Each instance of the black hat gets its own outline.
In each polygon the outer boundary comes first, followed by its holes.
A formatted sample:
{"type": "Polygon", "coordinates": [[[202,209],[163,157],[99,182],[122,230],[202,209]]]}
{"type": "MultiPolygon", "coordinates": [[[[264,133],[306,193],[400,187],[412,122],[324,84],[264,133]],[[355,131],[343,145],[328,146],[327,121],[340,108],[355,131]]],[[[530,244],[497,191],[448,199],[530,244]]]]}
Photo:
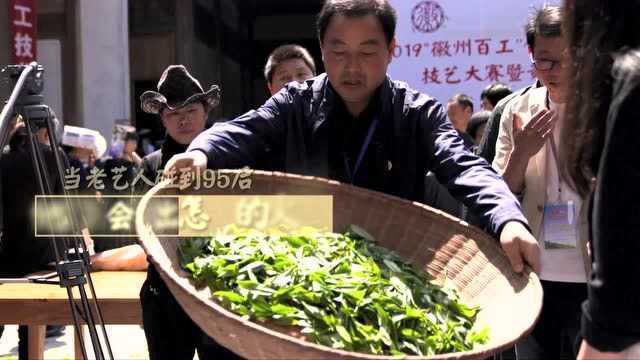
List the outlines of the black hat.
{"type": "Polygon", "coordinates": [[[208,91],[204,92],[198,80],[191,76],[183,65],[170,65],[163,73],[157,85],[158,92],[152,91],[146,91],[140,96],[142,110],[148,113],[159,114],[165,107],[171,110],[177,109],[198,101],[205,101],[212,107],[218,106],[220,99],[220,88],[216,85],[212,85],[208,91]]]}

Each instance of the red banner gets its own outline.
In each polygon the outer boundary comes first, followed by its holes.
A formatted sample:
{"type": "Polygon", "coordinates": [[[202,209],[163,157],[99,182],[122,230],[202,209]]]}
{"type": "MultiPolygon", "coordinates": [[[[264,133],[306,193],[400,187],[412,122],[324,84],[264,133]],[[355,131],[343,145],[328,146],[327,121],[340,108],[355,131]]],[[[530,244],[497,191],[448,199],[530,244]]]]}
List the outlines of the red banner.
{"type": "Polygon", "coordinates": [[[37,53],[37,48],[36,44],[37,38],[37,25],[36,0],[9,0],[9,17],[11,32],[10,47],[14,64],[28,64],[33,61],[36,61],[37,53]]]}

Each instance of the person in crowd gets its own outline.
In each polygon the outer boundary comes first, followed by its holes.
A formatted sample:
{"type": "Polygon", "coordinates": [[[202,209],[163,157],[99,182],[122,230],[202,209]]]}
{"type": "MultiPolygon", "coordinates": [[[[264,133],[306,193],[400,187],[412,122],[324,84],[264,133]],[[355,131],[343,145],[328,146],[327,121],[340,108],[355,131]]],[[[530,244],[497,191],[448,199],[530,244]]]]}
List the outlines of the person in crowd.
{"type": "Polygon", "coordinates": [[[455,94],[449,101],[447,105],[447,114],[453,126],[468,147],[473,147],[474,141],[466,132],[470,119],[474,111],[474,107],[472,99],[468,95],[462,94],[455,94]]]}
{"type": "Polygon", "coordinates": [[[481,108],[486,111],[492,111],[500,100],[506,97],[512,93],[511,88],[501,83],[497,82],[487,86],[481,93],[480,97],[481,99],[481,108]]]}
{"type": "Polygon", "coordinates": [[[571,40],[570,90],[563,132],[561,151],[566,179],[582,197],[591,201],[589,220],[593,261],[593,270],[588,285],[588,298],[582,306],[581,338],[578,359],[640,359],[640,264],[637,257],[640,252],[640,222],[638,216],[640,212],[640,164],[635,158],[640,150],[640,143],[635,139],[640,129],[640,36],[636,17],[640,10],[640,1],[632,0],[621,2],[601,0],[566,1],[567,13],[567,26],[571,40]]]}
{"type": "MultiPolygon", "coordinates": [[[[196,136],[204,131],[207,115],[220,101],[219,88],[215,84],[205,92],[197,79],[191,76],[183,65],[170,65],[163,73],[159,81],[156,91],[147,91],[141,95],[141,107],[146,113],[158,114],[167,132],[164,143],[160,149],[144,157],[142,163],[145,176],[150,179],[156,179],[158,174],[172,156],[185,152],[189,145],[196,136]]],[[[149,264],[147,278],[141,289],[141,300],[143,312],[143,325],[148,345],[150,359],[191,359],[197,349],[199,359],[232,359],[237,357],[233,353],[218,344],[200,329],[183,310],[164,283],[154,266],[149,264]]]]}
{"type": "Polygon", "coordinates": [[[558,146],[566,140],[560,137],[560,125],[564,120],[564,109],[568,98],[567,41],[562,29],[562,9],[557,6],[545,6],[532,16],[527,26],[527,37],[532,39],[530,51],[537,77],[544,85],[515,98],[510,106],[502,115],[493,165],[502,176],[512,192],[522,199],[522,207],[534,234],[540,243],[541,255],[541,271],[540,276],[544,292],[542,313],[531,335],[515,346],[518,359],[544,359],[575,358],[573,343],[579,329],[580,317],[580,304],[586,297],[586,275],[590,269],[586,248],[586,213],[579,195],[560,178],[558,146]]]}
{"type": "Polygon", "coordinates": [[[66,154],[69,163],[66,171],[65,176],[71,177],[75,175],[79,176],[79,182],[77,185],[69,186],[68,190],[75,190],[84,195],[90,195],[95,194],[89,191],[87,180],[91,169],[95,167],[98,159],[102,156],[106,148],[106,141],[103,136],[96,131],[80,127],[65,125],[62,137],[62,147],[66,154]]]}
{"type": "MultiPolygon", "coordinates": [[[[19,278],[46,268],[49,263],[55,260],[55,255],[50,238],[36,238],[33,220],[32,208],[35,195],[41,194],[35,173],[26,126],[19,117],[14,117],[9,145],[9,152],[0,156],[0,212],[3,216],[0,220],[0,277],[15,277],[19,278]]],[[[49,135],[45,122],[34,121],[31,125],[36,141],[35,145],[42,153],[46,168],[46,175],[52,183],[54,193],[61,194],[62,188],[54,166],[54,157],[49,140],[49,135]]],[[[29,359],[27,326],[21,325],[18,329],[19,338],[18,351],[20,359],[29,359]]],[[[60,326],[47,326],[47,337],[62,335],[64,328],[60,326]]],[[[53,113],[54,129],[60,128],[60,123],[53,113]]]]}
{"type": "Polygon", "coordinates": [[[139,136],[135,132],[131,131],[126,133],[125,138],[125,142],[123,151],[122,158],[123,159],[137,166],[141,166],[142,160],[136,151],[137,149],[139,136]]]}
{"type": "MultiPolygon", "coordinates": [[[[293,44],[286,44],[278,47],[272,51],[268,58],[264,68],[264,74],[271,97],[279,92],[288,82],[295,81],[301,83],[312,78],[316,75],[316,66],[314,61],[308,50],[299,45],[293,44]]],[[[260,161],[263,165],[262,169],[267,169],[272,167],[271,163],[279,161],[273,154],[270,148],[266,148],[260,161]]]]}
{"type": "Polygon", "coordinates": [[[273,96],[283,88],[285,84],[294,81],[301,83],[315,76],[316,72],[315,62],[307,49],[299,45],[293,44],[288,44],[280,46],[273,50],[269,56],[264,68],[264,74],[270,94],[273,96]]]}
{"type": "Polygon", "coordinates": [[[477,146],[480,142],[484,133],[486,125],[491,115],[491,111],[482,110],[484,111],[475,112],[472,116],[467,127],[466,132],[474,141],[477,146]]]}
{"type": "Polygon", "coordinates": [[[24,122],[21,116],[19,115],[15,115],[11,118],[9,128],[9,132],[7,136],[7,142],[3,149],[0,150],[2,150],[1,154],[6,154],[10,152],[11,150],[11,146],[9,143],[12,138],[13,140],[13,135],[20,130],[25,126],[24,122]]]}
{"type": "Polygon", "coordinates": [[[85,147],[75,146],[62,146],[64,147],[69,158],[72,162],[74,166],[80,166],[85,169],[94,167],[98,159],[97,158],[95,149],[85,147]]]}
{"type": "Polygon", "coordinates": [[[463,201],[481,217],[485,230],[499,238],[515,270],[521,273],[526,262],[538,270],[538,243],[527,229],[527,222],[516,199],[502,180],[486,162],[471,153],[447,117],[445,109],[434,99],[411,89],[406,83],[391,80],[386,74],[395,43],[396,12],[387,0],[327,0],[318,16],[317,29],[326,73],[302,84],[290,83],[261,107],[230,121],[218,124],[198,136],[191,144],[186,153],[175,156],[166,163],[165,170],[191,168],[196,171],[206,168],[222,168],[261,167],[258,161],[265,148],[272,148],[281,161],[274,163],[273,170],[324,177],[420,202],[424,194],[424,176],[430,168],[455,197],[463,201]]]}

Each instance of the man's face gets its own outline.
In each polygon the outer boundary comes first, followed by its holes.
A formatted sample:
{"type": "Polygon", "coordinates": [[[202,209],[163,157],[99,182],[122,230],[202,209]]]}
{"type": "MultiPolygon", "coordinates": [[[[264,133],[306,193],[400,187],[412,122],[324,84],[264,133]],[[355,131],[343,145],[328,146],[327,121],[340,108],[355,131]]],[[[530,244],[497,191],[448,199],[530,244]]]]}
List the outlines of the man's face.
{"type": "Polygon", "coordinates": [[[548,70],[541,70],[536,67],[535,72],[537,77],[548,90],[552,99],[556,102],[565,102],[568,82],[568,61],[567,42],[564,37],[544,37],[540,36],[535,38],[535,47],[533,51],[533,58],[535,62],[546,61],[552,61],[553,67],[548,70]]]}
{"type": "Polygon", "coordinates": [[[331,19],[321,43],[321,48],[324,64],[331,84],[349,108],[359,109],[360,112],[366,107],[372,95],[385,79],[387,68],[391,60],[394,41],[388,44],[380,21],[373,15],[358,17],[346,17],[342,15],[335,15],[331,19]]]}
{"type": "Polygon", "coordinates": [[[95,157],[95,152],[94,150],[76,147],[74,147],[72,151],[72,155],[83,163],[83,164],[93,166],[91,163],[93,157],[94,159],[95,157]]]}
{"type": "Polygon", "coordinates": [[[161,116],[163,124],[167,130],[168,134],[177,142],[184,145],[190,144],[193,139],[204,130],[206,119],[206,114],[202,103],[193,103],[175,110],[166,109],[162,111],[161,116]]]}
{"type": "Polygon", "coordinates": [[[472,115],[472,111],[469,107],[465,107],[460,104],[455,100],[451,100],[447,105],[448,116],[450,120],[456,129],[464,132],[472,115]]]}
{"type": "Polygon", "coordinates": [[[481,108],[484,110],[488,111],[492,111],[494,107],[492,103],[485,97],[484,97],[482,98],[481,99],[481,108]]]}
{"type": "Polygon", "coordinates": [[[137,147],[137,141],[135,140],[127,140],[125,143],[124,149],[124,153],[130,154],[136,151],[137,147]]]}
{"type": "Polygon", "coordinates": [[[268,85],[271,95],[274,95],[283,88],[285,84],[294,81],[301,83],[313,77],[314,76],[312,71],[302,59],[298,58],[282,61],[275,69],[272,75],[271,81],[268,85]]]}

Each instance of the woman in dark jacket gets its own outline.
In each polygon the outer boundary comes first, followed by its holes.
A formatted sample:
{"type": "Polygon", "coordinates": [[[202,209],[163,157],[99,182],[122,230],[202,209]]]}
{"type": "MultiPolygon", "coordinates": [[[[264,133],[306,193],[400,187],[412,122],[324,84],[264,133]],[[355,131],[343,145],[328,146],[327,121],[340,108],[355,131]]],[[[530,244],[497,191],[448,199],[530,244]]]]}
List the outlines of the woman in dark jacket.
{"type": "MultiPolygon", "coordinates": [[[[154,181],[171,157],[185,151],[192,140],[205,129],[207,114],[219,101],[219,91],[217,86],[213,86],[205,93],[198,81],[190,75],[184,67],[172,65],[165,70],[158,84],[158,92],[148,91],[141,96],[141,104],[144,111],[159,115],[167,132],[165,141],[161,149],[143,158],[142,165],[146,178],[154,181]]],[[[231,359],[237,356],[218,344],[204,333],[187,315],[170,292],[152,263],[149,263],[147,278],[141,289],[141,299],[143,314],[143,324],[151,360],[164,359],[192,359],[196,350],[200,359],[231,359]]]]}
{"type": "Polygon", "coordinates": [[[640,159],[640,143],[637,138],[640,128],[640,33],[636,18],[640,11],[640,0],[611,1],[607,0],[567,0],[568,28],[572,34],[573,86],[567,111],[566,132],[563,154],[567,175],[581,194],[592,199],[590,220],[593,270],[589,284],[589,296],[583,307],[582,332],[583,339],[578,357],[582,359],[605,359],[640,358],[640,260],[640,159]]]}

